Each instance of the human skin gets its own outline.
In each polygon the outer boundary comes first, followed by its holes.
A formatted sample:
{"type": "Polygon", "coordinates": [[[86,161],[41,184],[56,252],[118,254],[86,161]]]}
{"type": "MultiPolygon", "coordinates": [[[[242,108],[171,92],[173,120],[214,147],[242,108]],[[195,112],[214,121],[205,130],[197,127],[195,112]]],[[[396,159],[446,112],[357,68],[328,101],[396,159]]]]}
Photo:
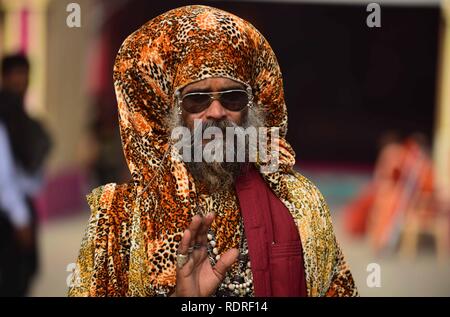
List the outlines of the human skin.
{"type": "MultiPolygon", "coordinates": [[[[225,120],[230,120],[239,125],[246,114],[246,108],[242,111],[230,111],[222,106],[219,100],[214,100],[208,108],[201,112],[193,114],[182,110],[182,118],[188,127],[192,130],[194,126],[194,120],[203,120],[201,121],[212,120],[216,121],[225,120]]],[[[184,88],[181,92],[181,98],[188,93],[199,92],[215,92],[236,89],[245,89],[244,85],[236,81],[226,78],[218,77],[216,78],[209,78],[196,82],[190,84],[184,87],[184,88]]]]}
{"type": "MultiPolygon", "coordinates": [[[[214,218],[214,214],[209,214],[205,216],[195,215],[192,220],[189,226],[185,231],[178,250],[178,254],[188,254],[188,249],[197,243],[202,246],[195,249],[190,254],[188,262],[181,268],[177,268],[177,283],[175,291],[171,296],[190,297],[202,296],[201,297],[211,296],[219,286],[225,276],[226,273],[237,259],[239,255],[239,251],[233,248],[223,253],[214,267],[210,263],[207,252],[207,236],[208,230],[214,218]]],[[[219,100],[213,100],[209,107],[202,112],[193,114],[182,110],[182,118],[188,128],[193,129],[194,124],[194,120],[212,120],[216,121],[225,120],[230,120],[237,124],[241,123],[242,119],[246,114],[246,109],[242,111],[231,111],[223,107],[219,100]]],[[[244,85],[227,78],[208,78],[188,85],[181,91],[181,97],[188,93],[197,92],[215,92],[236,89],[245,89],[244,85]]]]}

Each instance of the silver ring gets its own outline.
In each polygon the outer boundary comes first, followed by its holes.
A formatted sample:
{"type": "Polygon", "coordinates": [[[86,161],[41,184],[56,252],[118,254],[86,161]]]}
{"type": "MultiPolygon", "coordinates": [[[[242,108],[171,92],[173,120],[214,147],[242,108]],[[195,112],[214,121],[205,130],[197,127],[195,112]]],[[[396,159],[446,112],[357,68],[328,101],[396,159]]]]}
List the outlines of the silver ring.
{"type": "Polygon", "coordinates": [[[187,254],[188,255],[181,254],[177,254],[176,260],[177,262],[177,268],[181,269],[188,261],[189,259],[189,255],[187,254]]]}

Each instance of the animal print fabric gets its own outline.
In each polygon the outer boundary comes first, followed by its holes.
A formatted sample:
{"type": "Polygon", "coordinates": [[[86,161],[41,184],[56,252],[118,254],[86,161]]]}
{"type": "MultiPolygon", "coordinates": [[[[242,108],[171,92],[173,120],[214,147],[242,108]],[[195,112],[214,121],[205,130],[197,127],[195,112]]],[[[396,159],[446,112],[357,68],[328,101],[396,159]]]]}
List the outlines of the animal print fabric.
{"type": "MultiPolygon", "coordinates": [[[[279,169],[275,172],[262,174],[267,184],[290,211],[298,228],[302,243],[308,296],[355,296],[357,292],[352,276],[344,260],[334,234],[328,208],[319,190],[307,179],[293,170],[296,155],[285,139],[287,128],[287,112],[284,100],[282,76],[275,55],[265,38],[249,23],[230,13],[209,6],[191,5],[171,10],[147,22],[124,41],[118,53],[114,68],[114,82],[119,112],[119,123],[124,153],[132,176],[127,184],[107,184],[92,191],[87,197],[92,213],[84,237],[69,292],[69,296],[167,296],[173,291],[176,283],[176,252],[183,233],[195,214],[213,212],[217,215],[211,229],[216,235],[216,246],[220,253],[239,245],[242,225],[239,203],[235,192],[209,194],[198,188],[178,153],[172,145],[166,121],[174,104],[174,96],[177,90],[192,82],[212,77],[227,77],[251,86],[254,96],[255,106],[263,110],[266,116],[265,126],[281,128],[277,141],[280,148],[279,169]]],[[[265,164],[259,161],[254,165],[259,168],[265,164]]]]}

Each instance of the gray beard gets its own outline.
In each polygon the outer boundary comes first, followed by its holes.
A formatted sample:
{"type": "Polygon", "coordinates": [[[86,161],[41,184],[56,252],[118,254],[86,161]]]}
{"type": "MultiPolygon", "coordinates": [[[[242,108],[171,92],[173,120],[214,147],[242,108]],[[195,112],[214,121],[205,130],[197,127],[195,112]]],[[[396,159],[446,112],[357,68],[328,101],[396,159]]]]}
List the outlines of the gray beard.
{"type": "MultiPolygon", "coordinates": [[[[238,162],[237,157],[237,142],[234,142],[233,160],[228,162],[224,160],[223,162],[205,162],[204,160],[200,162],[195,162],[193,158],[194,140],[194,131],[191,130],[191,144],[190,142],[192,156],[190,161],[185,162],[187,168],[195,180],[206,188],[209,193],[229,191],[233,188],[236,178],[247,170],[251,164],[248,162],[249,154],[248,138],[245,141],[245,158],[244,162],[238,162]]],[[[241,125],[240,126],[245,129],[251,126],[258,128],[263,126],[264,118],[263,113],[254,109],[254,107],[249,109],[241,125]]],[[[202,123],[202,136],[205,129],[212,127],[216,127],[222,130],[223,136],[223,149],[225,154],[226,138],[226,127],[237,127],[237,124],[229,120],[213,121],[215,120],[208,120],[202,123]]],[[[180,125],[186,126],[186,123],[182,120],[181,116],[175,112],[171,114],[169,122],[170,130],[180,125]]]]}

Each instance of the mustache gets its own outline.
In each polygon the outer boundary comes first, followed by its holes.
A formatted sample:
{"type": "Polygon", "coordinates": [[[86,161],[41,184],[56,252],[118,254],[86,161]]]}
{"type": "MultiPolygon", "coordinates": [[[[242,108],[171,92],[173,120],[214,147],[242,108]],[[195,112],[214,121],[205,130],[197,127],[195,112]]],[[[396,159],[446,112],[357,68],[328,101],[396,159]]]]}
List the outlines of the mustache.
{"type": "MultiPolygon", "coordinates": [[[[225,140],[227,135],[227,129],[234,129],[243,127],[234,122],[230,120],[225,119],[223,120],[207,120],[203,121],[192,128],[191,131],[190,145],[195,147],[195,141],[198,135],[205,136],[205,131],[211,128],[218,128],[222,133],[223,140],[225,140]]],[[[225,147],[225,142],[223,144],[225,147]]]]}
{"type": "Polygon", "coordinates": [[[234,122],[230,120],[225,119],[223,120],[206,120],[201,122],[197,127],[193,128],[193,131],[198,131],[194,128],[201,129],[202,134],[204,133],[206,129],[211,128],[213,127],[218,128],[225,134],[227,128],[234,128],[241,127],[241,126],[234,122]]]}

